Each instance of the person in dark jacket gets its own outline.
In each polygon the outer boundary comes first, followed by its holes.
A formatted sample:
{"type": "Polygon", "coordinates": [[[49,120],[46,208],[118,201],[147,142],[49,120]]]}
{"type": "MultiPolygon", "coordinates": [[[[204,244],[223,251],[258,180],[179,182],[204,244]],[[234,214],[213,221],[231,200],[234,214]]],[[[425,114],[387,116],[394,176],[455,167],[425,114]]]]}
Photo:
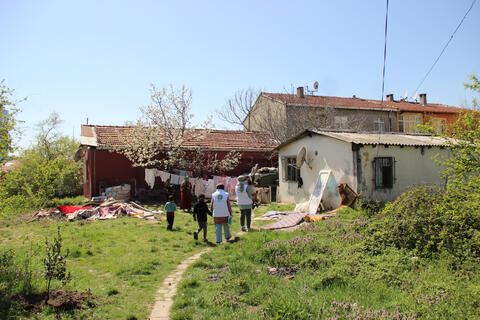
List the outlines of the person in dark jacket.
{"type": "Polygon", "coordinates": [[[207,214],[212,215],[206,203],[205,202],[205,195],[201,194],[200,194],[198,198],[198,202],[194,207],[193,213],[193,217],[198,223],[198,228],[196,232],[194,232],[194,239],[198,241],[198,236],[199,232],[203,229],[204,238],[203,241],[207,243],[207,214]]]}

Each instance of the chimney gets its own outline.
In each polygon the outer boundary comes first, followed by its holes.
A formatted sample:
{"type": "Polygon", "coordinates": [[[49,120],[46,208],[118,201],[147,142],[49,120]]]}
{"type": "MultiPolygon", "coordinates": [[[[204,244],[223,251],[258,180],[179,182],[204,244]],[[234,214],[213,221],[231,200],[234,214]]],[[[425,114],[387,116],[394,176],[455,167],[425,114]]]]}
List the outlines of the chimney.
{"type": "Polygon", "coordinates": [[[296,96],[299,98],[304,98],[304,88],[302,87],[297,87],[297,92],[296,96]]]}
{"type": "Polygon", "coordinates": [[[420,104],[425,105],[427,105],[427,97],[426,93],[421,93],[420,95],[419,93],[420,100],[420,104]]]}
{"type": "Polygon", "coordinates": [[[387,94],[386,97],[386,101],[393,102],[394,100],[394,95],[392,94],[387,94]]]}

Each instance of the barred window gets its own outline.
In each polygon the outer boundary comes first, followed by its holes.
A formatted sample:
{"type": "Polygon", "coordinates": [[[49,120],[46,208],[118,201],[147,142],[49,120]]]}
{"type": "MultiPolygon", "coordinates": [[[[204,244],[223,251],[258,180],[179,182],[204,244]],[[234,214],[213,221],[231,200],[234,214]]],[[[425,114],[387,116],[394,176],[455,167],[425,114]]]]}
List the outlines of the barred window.
{"type": "Polygon", "coordinates": [[[288,157],[286,163],[287,166],[286,171],[287,174],[286,175],[287,181],[298,181],[298,179],[300,175],[300,169],[296,167],[296,157],[288,157]]]}
{"type": "Polygon", "coordinates": [[[391,157],[381,157],[379,158],[375,158],[374,161],[375,186],[375,188],[392,188],[394,180],[394,159],[391,157]]]}

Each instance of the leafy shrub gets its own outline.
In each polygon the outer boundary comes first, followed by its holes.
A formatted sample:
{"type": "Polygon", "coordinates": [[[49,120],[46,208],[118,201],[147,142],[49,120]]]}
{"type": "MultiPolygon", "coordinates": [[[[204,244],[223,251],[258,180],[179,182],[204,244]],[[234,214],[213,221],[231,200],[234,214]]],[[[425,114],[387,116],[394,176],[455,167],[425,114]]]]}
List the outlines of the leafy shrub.
{"type": "Polygon", "coordinates": [[[394,246],[401,249],[414,250],[417,254],[427,257],[442,250],[446,250],[456,256],[480,256],[480,217],[477,210],[467,210],[468,205],[470,209],[476,204],[468,204],[437,187],[427,186],[422,186],[410,190],[404,193],[395,201],[386,205],[381,214],[376,217],[377,221],[371,224],[369,231],[370,235],[366,242],[367,249],[377,254],[387,246],[394,246]]]}
{"type": "Polygon", "coordinates": [[[366,201],[364,198],[362,193],[360,193],[360,194],[357,201],[358,208],[369,217],[373,216],[381,212],[384,207],[385,204],[379,201],[366,201]]]}
{"type": "Polygon", "coordinates": [[[0,186],[0,193],[4,198],[8,198],[12,196],[33,196],[42,199],[50,199],[56,197],[75,196],[81,193],[82,187],[81,171],[79,165],[72,160],[66,159],[56,159],[50,160],[41,158],[36,154],[33,154],[21,159],[19,166],[5,175],[0,186]]]}
{"type": "Polygon", "coordinates": [[[62,255],[62,239],[60,231],[60,226],[57,230],[57,236],[50,242],[47,238],[45,242],[46,250],[46,254],[43,260],[44,270],[44,277],[46,281],[47,287],[46,295],[47,299],[49,298],[51,285],[51,281],[55,279],[61,281],[64,286],[71,280],[71,273],[67,272],[66,265],[66,259],[69,254],[69,250],[67,249],[66,253],[62,255]]]}
{"type": "Polygon", "coordinates": [[[435,187],[424,186],[412,189],[402,194],[398,199],[391,203],[387,204],[380,217],[380,223],[376,225],[376,229],[373,234],[375,244],[383,246],[393,245],[398,248],[411,249],[415,249],[424,254],[437,251],[439,242],[438,235],[443,226],[443,222],[441,218],[432,208],[442,200],[442,190],[435,187]]]}
{"type": "Polygon", "coordinates": [[[33,275],[30,264],[31,262],[31,256],[26,257],[28,258],[22,264],[15,260],[15,251],[10,249],[0,252],[0,319],[8,319],[11,314],[13,308],[12,307],[15,302],[12,298],[13,294],[17,293],[28,294],[32,293],[33,289],[32,279],[33,275]]]}
{"type": "Polygon", "coordinates": [[[38,131],[35,144],[30,148],[22,151],[18,159],[20,163],[14,169],[0,176],[0,211],[3,215],[36,209],[46,205],[52,198],[77,196],[82,193],[82,181],[81,164],[76,162],[72,158],[78,148],[78,144],[75,140],[58,134],[58,127],[61,122],[57,113],[53,113],[49,118],[38,125],[38,131]]]}

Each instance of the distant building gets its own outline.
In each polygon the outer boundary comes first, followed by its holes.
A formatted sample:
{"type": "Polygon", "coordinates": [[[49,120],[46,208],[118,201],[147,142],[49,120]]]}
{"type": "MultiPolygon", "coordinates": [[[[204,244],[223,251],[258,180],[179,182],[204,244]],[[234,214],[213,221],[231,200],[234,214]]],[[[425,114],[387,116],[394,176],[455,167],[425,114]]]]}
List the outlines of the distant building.
{"type": "Polygon", "coordinates": [[[438,133],[443,133],[455,122],[459,113],[465,109],[439,104],[428,104],[426,94],[420,94],[420,102],[411,102],[400,100],[394,100],[393,94],[386,95],[386,101],[359,98],[355,96],[350,98],[323,96],[305,95],[303,87],[298,87],[297,94],[261,93],[243,123],[248,130],[268,131],[272,128],[279,131],[279,140],[283,140],[307,128],[342,129],[348,129],[360,131],[385,132],[403,132],[410,133],[419,131],[417,125],[431,123],[438,133]]]}

